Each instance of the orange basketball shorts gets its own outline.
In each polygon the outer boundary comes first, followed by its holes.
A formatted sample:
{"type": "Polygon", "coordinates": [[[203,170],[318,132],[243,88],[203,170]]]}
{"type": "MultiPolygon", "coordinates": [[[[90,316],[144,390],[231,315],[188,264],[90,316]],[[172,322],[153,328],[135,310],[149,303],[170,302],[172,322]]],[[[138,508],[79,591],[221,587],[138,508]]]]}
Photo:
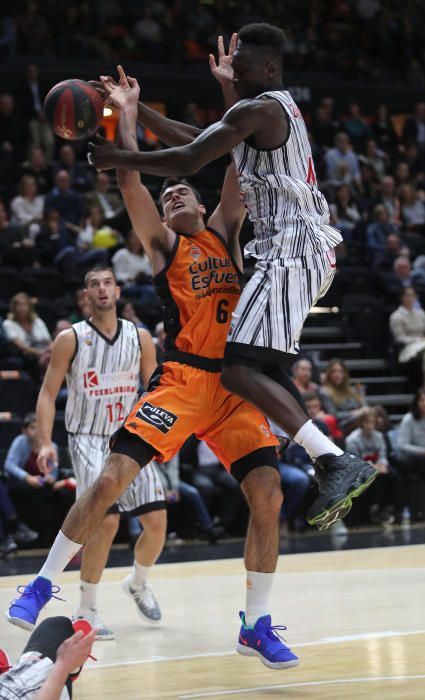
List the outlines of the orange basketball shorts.
{"type": "Polygon", "coordinates": [[[271,433],[267,420],[254,406],[225,390],[220,381],[220,374],[210,372],[175,362],[166,362],[161,366],[151,382],[148,392],[143,395],[126,419],[123,426],[128,431],[137,435],[157,450],[159,461],[167,461],[176,454],[189,436],[194,434],[211,448],[221,463],[229,470],[232,463],[261,448],[278,446],[278,441],[271,433]]]}

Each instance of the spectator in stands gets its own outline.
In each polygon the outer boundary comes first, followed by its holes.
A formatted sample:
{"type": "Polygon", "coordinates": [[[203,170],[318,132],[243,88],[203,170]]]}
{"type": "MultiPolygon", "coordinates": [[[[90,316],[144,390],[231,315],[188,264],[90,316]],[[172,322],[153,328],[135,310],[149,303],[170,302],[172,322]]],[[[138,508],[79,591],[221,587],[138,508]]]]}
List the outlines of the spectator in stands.
{"type": "Polygon", "coordinates": [[[307,358],[301,358],[294,363],[292,370],[293,382],[301,394],[304,394],[308,392],[314,392],[318,390],[318,385],[312,381],[313,371],[313,363],[307,358]]]}
{"type": "Polygon", "coordinates": [[[94,206],[101,207],[106,222],[113,226],[120,226],[116,222],[122,215],[124,211],[122,199],[115,193],[110,191],[110,176],[105,172],[101,172],[96,174],[96,180],[94,189],[86,193],[85,198],[88,209],[94,206]]]}
{"type": "Polygon", "coordinates": [[[397,187],[406,184],[410,184],[411,180],[411,175],[409,166],[406,161],[400,161],[397,165],[394,172],[394,176],[397,187]]]}
{"type": "Polygon", "coordinates": [[[74,304],[74,309],[73,313],[69,316],[69,323],[74,324],[86,319],[90,316],[91,307],[84,289],[77,289],[75,293],[74,304]]]}
{"type": "Polygon", "coordinates": [[[87,164],[77,162],[74,148],[70,144],[65,144],[60,147],[59,154],[59,161],[54,169],[54,175],[63,170],[67,171],[69,175],[72,188],[79,192],[86,192],[93,184],[93,179],[92,172],[87,168],[87,164]]]}
{"type": "Polygon", "coordinates": [[[40,377],[40,370],[44,371],[47,366],[45,349],[50,345],[52,339],[48,330],[44,322],[35,312],[30,297],[25,293],[21,292],[13,296],[10,302],[10,311],[7,319],[3,322],[3,326],[8,339],[19,354],[23,357],[26,367],[36,380],[40,377]]]}
{"type": "Polygon", "coordinates": [[[348,135],[343,132],[338,132],[335,137],[335,146],[327,151],[325,158],[327,166],[327,177],[331,180],[337,182],[345,182],[350,185],[352,183],[360,187],[361,182],[361,177],[358,158],[352,149],[348,135]]]}
{"type": "Polygon", "coordinates": [[[336,131],[334,121],[326,108],[322,106],[319,106],[316,111],[311,127],[311,131],[315,144],[322,148],[327,147],[331,147],[334,142],[336,131]]]}
{"type": "Polygon", "coordinates": [[[405,184],[399,188],[399,192],[401,205],[401,216],[404,227],[408,230],[423,233],[425,232],[425,205],[422,197],[412,184],[405,184]]]}
{"type": "Polygon", "coordinates": [[[117,251],[112,258],[112,262],[116,278],[119,283],[124,285],[129,283],[138,281],[139,284],[147,283],[151,281],[152,277],[152,267],[140,240],[131,228],[127,234],[125,240],[125,247],[117,251]]]}
{"type": "MultiPolygon", "coordinates": [[[[78,232],[76,244],[79,251],[89,251],[93,249],[110,249],[116,248],[122,240],[121,234],[105,223],[103,212],[100,207],[94,206],[89,209],[84,226],[73,227],[74,230],[78,232]]],[[[98,262],[106,262],[105,254],[103,250],[101,258],[98,262]]],[[[85,264],[96,264],[91,261],[85,261],[85,264]]]]}
{"type": "Polygon", "coordinates": [[[406,475],[415,475],[425,481],[425,389],[419,389],[416,393],[409,412],[403,418],[399,427],[398,441],[400,454],[400,464],[402,472],[406,475]]]}
{"type": "Polygon", "coordinates": [[[40,194],[46,194],[51,189],[53,184],[52,175],[52,170],[50,165],[46,160],[45,152],[40,148],[32,148],[28,158],[22,165],[22,174],[33,176],[37,183],[37,187],[40,194]]]}
{"type": "Polygon", "coordinates": [[[312,392],[306,392],[303,396],[305,406],[310,417],[326,435],[330,436],[337,444],[343,444],[344,435],[338,424],[336,416],[324,412],[320,396],[316,391],[312,392]]]}
{"type": "Polygon", "coordinates": [[[16,107],[14,97],[10,94],[4,93],[0,95],[0,161],[20,163],[25,153],[28,140],[28,134],[26,125],[23,121],[16,107]]]}
{"type": "Polygon", "coordinates": [[[379,177],[384,177],[389,160],[388,156],[384,151],[377,147],[376,141],[372,139],[367,139],[365,151],[365,155],[360,157],[361,161],[372,166],[379,177]]]}
{"type": "Polygon", "coordinates": [[[403,131],[403,140],[407,142],[415,142],[420,150],[425,150],[425,102],[418,102],[415,107],[414,116],[406,120],[403,131]]]}
{"type": "Polygon", "coordinates": [[[0,261],[5,265],[11,265],[20,268],[26,266],[32,266],[37,258],[33,240],[28,237],[25,231],[21,226],[11,223],[8,218],[6,209],[0,200],[0,261]]]}
{"type": "Polygon", "coordinates": [[[193,435],[185,444],[180,453],[180,465],[191,465],[180,471],[184,479],[189,482],[199,490],[210,513],[216,513],[217,520],[216,524],[222,525],[226,532],[235,533],[240,531],[243,524],[239,516],[244,504],[244,499],[238,483],[231,474],[224,469],[206,443],[198,440],[193,435]]]}
{"type": "Polygon", "coordinates": [[[348,117],[343,121],[344,128],[348,134],[353,148],[357,152],[364,153],[366,141],[370,136],[370,129],[367,123],[361,113],[360,107],[357,102],[353,102],[349,105],[348,112],[348,117]]]}
{"type": "MultiPolygon", "coordinates": [[[[68,509],[74,500],[75,490],[75,480],[58,480],[58,458],[55,466],[51,464],[52,468],[49,474],[45,475],[40,472],[37,463],[39,448],[39,438],[35,414],[30,412],[23,421],[22,434],[14,439],[8,451],[5,461],[5,470],[12,479],[10,489],[17,506],[18,512],[31,512],[33,517],[38,515],[42,521],[42,512],[50,518],[49,506],[59,506],[62,511],[64,507],[68,509]]],[[[47,525],[50,528],[49,522],[44,522],[44,531],[47,525]]],[[[55,449],[58,455],[58,447],[53,443],[55,449]]],[[[52,537],[55,532],[51,532],[52,537]]]]}
{"type": "Polygon", "coordinates": [[[39,70],[37,65],[33,64],[29,64],[26,68],[24,81],[19,90],[19,99],[23,115],[28,125],[30,133],[30,142],[32,148],[42,148],[44,151],[48,160],[52,159],[54,147],[54,134],[44,115],[43,104],[46,92],[41,86],[39,79],[39,70]]]}
{"type": "Polygon", "coordinates": [[[384,104],[380,104],[377,111],[376,118],[371,127],[372,133],[379,147],[385,149],[395,149],[399,141],[398,137],[388,113],[388,107],[384,104]]]}
{"type": "Polygon", "coordinates": [[[325,371],[324,379],[321,390],[321,398],[325,411],[336,417],[340,427],[346,434],[358,425],[359,420],[367,408],[361,386],[352,387],[349,373],[345,363],[341,360],[335,359],[330,361],[325,371]]]}
{"type": "Polygon", "coordinates": [[[418,308],[416,292],[412,287],[405,287],[402,292],[400,300],[401,304],[390,316],[390,328],[395,342],[399,350],[398,361],[402,364],[408,363],[417,358],[421,358],[423,376],[425,380],[425,312],[422,308],[418,308]]]}
{"type": "Polygon", "coordinates": [[[399,225],[401,220],[401,212],[400,201],[395,191],[395,183],[394,178],[390,175],[386,175],[381,180],[381,188],[380,203],[384,205],[388,212],[390,222],[399,225]]]}
{"type": "Polygon", "coordinates": [[[0,557],[4,556],[16,550],[18,544],[28,544],[37,539],[38,533],[31,529],[24,523],[19,520],[17,516],[16,510],[11,500],[6,483],[0,477],[0,557]]]}
{"type": "Polygon", "coordinates": [[[383,254],[376,268],[380,272],[391,272],[393,269],[395,260],[400,256],[409,258],[410,254],[409,248],[406,245],[397,234],[389,234],[386,239],[383,254]]]}
{"type": "Polygon", "coordinates": [[[331,223],[340,230],[345,240],[350,241],[352,237],[352,231],[359,222],[361,218],[356,202],[348,185],[344,183],[337,188],[335,198],[335,203],[330,204],[331,223]]]}
{"type": "Polygon", "coordinates": [[[202,532],[211,544],[215,544],[219,538],[225,534],[224,528],[215,525],[201,494],[197,488],[181,479],[180,475],[179,456],[177,453],[169,462],[156,464],[164,489],[166,500],[168,504],[178,503],[181,499],[189,503],[198,522],[202,532]]]}
{"type": "Polygon", "coordinates": [[[38,194],[38,191],[36,179],[30,175],[24,175],[21,179],[18,186],[18,195],[13,199],[11,203],[12,223],[25,227],[28,237],[34,239],[37,234],[40,230],[40,223],[43,217],[44,200],[43,196],[38,194]]]}
{"type": "Polygon", "coordinates": [[[69,173],[65,170],[61,170],[56,173],[55,180],[55,187],[45,196],[45,210],[56,209],[59,211],[61,219],[66,223],[71,223],[77,225],[81,224],[83,212],[81,195],[71,188],[71,182],[69,173]]]}
{"type": "Polygon", "coordinates": [[[396,224],[389,221],[389,216],[388,211],[383,204],[377,204],[373,210],[373,222],[368,224],[366,232],[367,238],[367,247],[371,255],[371,259],[372,267],[376,269],[380,268],[382,262],[386,251],[386,242],[389,235],[397,236],[400,240],[400,229],[396,224]]]}
{"type": "Polygon", "coordinates": [[[161,49],[160,45],[162,36],[161,31],[161,26],[157,21],[152,18],[152,13],[149,7],[145,7],[142,18],[137,21],[134,26],[134,34],[137,40],[138,47],[142,50],[145,58],[151,57],[154,59],[159,59],[161,54],[161,49]]]}
{"type": "Polygon", "coordinates": [[[146,326],[137,315],[136,311],[132,302],[122,297],[118,301],[117,306],[118,312],[118,316],[131,322],[135,324],[139,328],[146,328],[146,326]]]}
{"type": "Polygon", "coordinates": [[[359,427],[346,436],[346,449],[352,454],[371,462],[380,475],[370,491],[369,498],[372,522],[387,524],[394,522],[393,512],[396,500],[396,492],[399,488],[399,480],[397,472],[389,465],[385,441],[381,432],[376,429],[376,418],[374,410],[368,408],[359,419],[359,427]]]}
{"type": "Polygon", "coordinates": [[[392,274],[386,275],[384,280],[386,291],[388,297],[396,300],[395,303],[399,300],[402,290],[407,287],[413,287],[419,298],[422,304],[425,299],[425,272],[420,268],[412,270],[412,266],[408,257],[401,255],[394,262],[392,274]]]}

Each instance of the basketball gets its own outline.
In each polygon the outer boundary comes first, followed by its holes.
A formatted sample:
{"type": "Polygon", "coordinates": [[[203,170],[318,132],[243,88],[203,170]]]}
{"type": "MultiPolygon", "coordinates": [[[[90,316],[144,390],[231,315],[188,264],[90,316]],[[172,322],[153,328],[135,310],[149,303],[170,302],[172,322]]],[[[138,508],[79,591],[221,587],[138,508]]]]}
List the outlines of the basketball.
{"type": "Polygon", "coordinates": [[[97,129],[101,122],[103,114],[103,100],[94,87],[85,81],[74,79],[69,79],[56,84],[48,93],[44,102],[44,111],[48,121],[57,136],[69,140],[76,140],[90,137],[97,129]]]}

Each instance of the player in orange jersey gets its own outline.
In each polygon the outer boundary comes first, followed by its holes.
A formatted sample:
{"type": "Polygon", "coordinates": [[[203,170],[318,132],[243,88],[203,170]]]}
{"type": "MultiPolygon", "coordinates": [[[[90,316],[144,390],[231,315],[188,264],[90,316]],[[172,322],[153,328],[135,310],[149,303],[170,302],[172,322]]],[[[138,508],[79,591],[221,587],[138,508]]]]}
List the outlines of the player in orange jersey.
{"type": "MultiPolygon", "coordinates": [[[[268,611],[269,597],[278,555],[279,523],[282,494],[275,447],[278,443],[263,415],[252,405],[227,391],[220,382],[220,371],[231,315],[239,299],[241,258],[238,236],[245,215],[234,167],[230,165],[226,174],[219,205],[204,225],[205,210],[196,191],[184,179],[164,182],[160,197],[164,217],[162,221],[153,199],[137,173],[119,171],[118,180],[133,226],[152,262],[155,284],[163,304],[166,335],[164,361],[151,378],[148,390],[134,407],[119,430],[111,438],[111,454],[99,479],[78,500],[69,513],[44,566],[49,573],[49,584],[90,536],[110,506],[151,459],[169,461],[192,433],[207,443],[224,465],[240,483],[249,505],[251,516],[246,540],[247,598],[237,650],[244,655],[257,655],[269,668],[284,668],[297,665],[298,659],[273,631],[268,611]]],[[[104,83],[113,105],[120,110],[119,135],[124,146],[137,150],[136,127],[139,87],[135,79],[127,79],[121,68],[119,86],[105,79],[104,83]]],[[[22,616],[35,615],[51,596],[43,575],[27,586],[24,595],[12,604],[8,614],[17,625],[22,616]],[[40,604],[40,587],[44,597],[40,604]]]]}

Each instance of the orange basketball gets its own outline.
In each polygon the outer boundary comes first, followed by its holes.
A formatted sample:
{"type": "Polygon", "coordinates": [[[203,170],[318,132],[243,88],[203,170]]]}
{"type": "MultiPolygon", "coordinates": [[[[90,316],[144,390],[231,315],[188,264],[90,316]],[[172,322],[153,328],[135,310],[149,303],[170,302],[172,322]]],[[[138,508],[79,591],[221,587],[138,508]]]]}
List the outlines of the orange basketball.
{"type": "Polygon", "coordinates": [[[70,140],[76,140],[89,137],[97,130],[101,122],[103,114],[103,100],[94,87],[85,81],[74,79],[69,79],[59,83],[52,88],[47,95],[44,102],[44,111],[47,119],[56,134],[62,138],[70,140]]]}

